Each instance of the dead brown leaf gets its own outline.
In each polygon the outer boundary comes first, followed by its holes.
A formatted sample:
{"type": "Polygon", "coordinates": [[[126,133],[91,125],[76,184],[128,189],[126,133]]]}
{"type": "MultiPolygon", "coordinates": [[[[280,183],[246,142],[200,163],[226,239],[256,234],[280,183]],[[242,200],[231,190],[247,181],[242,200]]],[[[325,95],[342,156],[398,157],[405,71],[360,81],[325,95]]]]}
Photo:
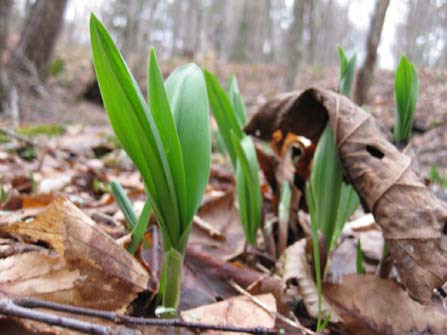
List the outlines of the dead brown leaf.
{"type": "Polygon", "coordinates": [[[17,254],[0,260],[0,289],[11,296],[18,297],[26,296],[40,298],[63,303],[109,310],[120,310],[126,307],[136,296],[139,292],[146,290],[149,277],[147,273],[140,264],[111,238],[95,226],[94,222],[68,200],[59,199],[46,208],[36,219],[30,222],[19,222],[1,225],[0,231],[18,236],[27,241],[48,246],[47,252],[37,251],[17,254]]]}
{"type": "Polygon", "coordinates": [[[394,259],[401,278],[410,295],[419,301],[426,303],[430,301],[433,289],[442,286],[447,279],[447,207],[431,194],[411,165],[411,159],[397,150],[387,139],[387,132],[380,127],[372,116],[343,96],[326,90],[311,88],[301,94],[297,92],[280,96],[264,105],[248,124],[245,130],[251,134],[261,134],[262,138],[270,139],[275,130],[281,129],[284,134],[290,132],[307,137],[313,141],[317,141],[328,119],[334,131],[335,140],[346,178],[352,183],[362,199],[373,213],[377,223],[381,226],[391,254],[394,259]]]}
{"type": "Polygon", "coordinates": [[[337,312],[343,319],[347,327],[355,334],[401,335],[406,334],[445,334],[447,330],[447,313],[436,306],[422,305],[412,299],[392,279],[385,280],[373,275],[350,275],[343,278],[340,284],[325,284],[324,291],[326,297],[337,312]]]}
{"type": "MultiPolygon", "coordinates": [[[[184,320],[192,322],[198,322],[218,325],[222,325],[244,327],[258,327],[273,328],[275,324],[275,317],[253,302],[248,298],[244,296],[238,296],[220,302],[191,309],[181,312],[181,315],[184,320]]],[[[260,300],[272,310],[276,312],[276,303],[273,294],[264,294],[255,297],[260,300]]],[[[223,332],[211,331],[207,331],[202,334],[224,334],[223,332]]],[[[232,333],[235,334],[242,334],[240,333],[232,333]]]]}
{"type": "Polygon", "coordinates": [[[231,190],[216,198],[210,200],[203,205],[197,214],[198,217],[208,223],[212,229],[206,230],[195,225],[193,227],[189,242],[190,247],[196,247],[201,249],[205,252],[218,258],[224,260],[229,259],[242,252],[245,244],[245,237],[242,226],[240,222],[239,214],[235,206],[234,191],[231,190]]]}
{"type": "MultiPolygon", "coordinates": [[[[280,268],[284,291],[287,295],[287,289],[292,285],[296,285],[303,299],[307,311],[312,317],[317,318],[318,314],[318,293],[311,267],[307,261],[306,252],[306,239],[301,239],[301,240],[288,247],[281,257],[278,268],[280,268]]],[[[330,313],[332,322],[338,322],[339,318],[337,314],[323,297],[322,304],[322,309],[323,319],[330,313]]]]}

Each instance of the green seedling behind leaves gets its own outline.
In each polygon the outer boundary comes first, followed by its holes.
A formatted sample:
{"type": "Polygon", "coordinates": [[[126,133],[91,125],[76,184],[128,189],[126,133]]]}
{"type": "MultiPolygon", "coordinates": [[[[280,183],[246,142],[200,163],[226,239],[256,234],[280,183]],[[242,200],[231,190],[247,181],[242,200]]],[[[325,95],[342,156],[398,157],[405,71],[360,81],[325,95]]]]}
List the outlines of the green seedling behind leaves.
{"type": "Polygon", "coordinates": [[[342,47],[337,47],[339,55],[340,63],[339,91],[341,93],[349,97],[351,93],[352,84],[355,72],[356,60],[356,56],[355,54],[349,59],[346,58],[344,50],[342,47]]]}
{"type": "Polygon", "coordinates": [[[261,222],[262,206],[262,197],[261,193],[258,173],[259,169],[255,147],[251,138],[245,135],[242,130],[243,123],[246,118],[246,114],[240,93],[237,87],[237,82],[234,76],[230,82],[228,95],[224,90],[219,83],[216,77],[210,71],[204,71],[211,108],[219,129],[219,132],[231,159],[232,165],[236,173],[236,189],[239,206],[240,217],[246,237],[248,243],[252,245],[256,244],[256,234],[261,222]]]}
{"type": "Polygon", "coordinates": [[[252,139],[246,135],[241,141],[232,133],[233,144],[237,157],[236,173],[237,179],[236,189],[239,202],[239,208],[241,220],[248,243],[253,246],[256,242],[256,235],[261,220],[262,204],[262,197],[260,191],[260,187],[258,173],[259,169],[257,160],[256,151],[252,139]]]}
{"type": "Polygon", "coordinates": [[[363,264],[363,254],[362,252],[360,239],[359,238],[357,242],[356,253],[356,266],[357,274],[364,274],[365,272],[363,264]]]}
{"type": "MultiPolygon", "coordinates": [[[[328,316],[322,321],[321,308],[322,292],[321,285],[323,274],[320,270],[320,264],[318,231],[321,231],[328,245],[329,252],[334,247],[342,230],[345,223],[355,210],[359,203],[359,199],[354,189],[349,185],[343,182],[343,172],[338,156],[333,131],[328,122],[318,142],[313,159],[312,168],[310,179],[306,186],[306,199],[309,206],[309,213],[311,218],[311,222],[315,272],[318,292],[318,311],[317,330],[320,331],[326,327],[330,316],[328,316]]],[[[355,70],[356,58],[355,54],[352,58],[347,59],[343,49],[339,46],[340,66],[339,91],[343,94],[349,96],[351,92],[351,88],[355,70]]]]}
{"type": "Polygon", "coordinates": [[[238,85],[236,76],[232,74],[230,81],[228,91],[228,95],[235,112],[241,128],[244,126],[247,120],[247,114],[244,102],[240,93],[238,85]]]}
{"type": "Polygon", "coordinates": [[[127,227],[128,231],[132,233],[132,238],[128,250],[130,253],[134,254],[141,242],[143,238],[147,228],[152,210],[151,206],[150,201],[146,200],[141,214],[138,220],[131,203],[121,185],[116,181],[112,181],[110,184],[111,191],[118,206],[123,213],[125,217],[127,223],[127,227]]]}
{"type": "Polygon", "coordinates": [[[403,56],[400,61],[399,65],[396,72],[395,81],[396,114],[396,120],[394,128],[394,137],[397,142],[408,142],[411,136],[415,110],[419,91],[419,79],[414,65],[410,62],[406,56],[403,56]]]}
{"type": "Polygon", "coordinates": [[[164,260],[160,282],[160,293],[164,307],[176,308],[179,301],[183,259],[191,227],[193,217],[199,205],[207,184],[210,168],[211,145],[207,91],[202,72],[196,65],[191,64],[178,69],[167,79],[165,87],[154,51],[150,52],[148,71],[148,106],[136,82],[123,58],[106,29],[93,14],[90,20],[90,32],[94,64],[101,93],[108,116],[116,137],[141,174],[147,190],[147,196],[161,230],[164,250],[164,260]]]}

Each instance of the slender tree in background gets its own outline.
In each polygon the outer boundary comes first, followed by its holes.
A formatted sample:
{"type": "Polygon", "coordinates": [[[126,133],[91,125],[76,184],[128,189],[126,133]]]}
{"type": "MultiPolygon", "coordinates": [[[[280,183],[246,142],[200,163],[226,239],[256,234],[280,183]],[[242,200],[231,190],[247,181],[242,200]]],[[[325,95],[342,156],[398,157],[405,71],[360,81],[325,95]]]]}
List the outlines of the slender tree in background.
{"type": "Polygon", "coordinates": [[[26,20],[21,36],[20,41],[14,53],[14,66],[22,70],[26,73],[31,74],[34,70],[40,80],[45,81],[47,77],[52,54],[59,34],[63,25],[64,11],[69,0],[37,0],[31,10],[26,20]]]}
{"type": "Polygon", "coordinates": [[[12,0],[1,0],[0,3],[0,113],[2,113],[7,109],[6,107],[9,95],[8,90],[8,82],[3,62],[4,61],[3,56],[5,52],[7,43],[6,44],[7,39],[9,22],[10,15],[13,2],[12,0]]]}
{"type": "Polygon", "coordinates": [[[371,21],[368,34],[366,47],[367,51],[365,60],[363,66],[359,71],[356,83],[355,96],[355,102],[360,105],[366,103],[370,86],[371,86],[377,61],[377,50],[379,45],[386,13],[389,4],[389,0],[377,0],[371,21]]]}
{"type": "Polygon", "coordinates": [[[298,69],[302,59],[302,54],[300,50],[303,32],[304,24],[304,19],[305,1],[299,0],[295,0],[293,7],[293,21],[290,27],[287,38],[287,44],[288,55],[287,53],[285,80],[284,85],[286,90],[291,90],[294,88],[294,84],[298,69]]]}

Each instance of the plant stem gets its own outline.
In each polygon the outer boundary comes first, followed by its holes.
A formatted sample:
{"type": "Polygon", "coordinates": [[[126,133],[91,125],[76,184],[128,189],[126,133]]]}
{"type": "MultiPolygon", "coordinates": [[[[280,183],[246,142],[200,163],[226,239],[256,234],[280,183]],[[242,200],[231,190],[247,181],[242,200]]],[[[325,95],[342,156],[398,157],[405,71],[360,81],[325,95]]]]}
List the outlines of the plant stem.
{"type": "Polygon", "coordinates": [[[178,306],[180,298],[181,285],[183,268],[183,262],[184,256],[178,251],[174,249],[170,249],[169,251],[165,253],[163,258],[162,275],[160,286],[160,292],[162,295],[162,301],[163,307],[168,308],[172,308],[176,309],[178,306]]]}

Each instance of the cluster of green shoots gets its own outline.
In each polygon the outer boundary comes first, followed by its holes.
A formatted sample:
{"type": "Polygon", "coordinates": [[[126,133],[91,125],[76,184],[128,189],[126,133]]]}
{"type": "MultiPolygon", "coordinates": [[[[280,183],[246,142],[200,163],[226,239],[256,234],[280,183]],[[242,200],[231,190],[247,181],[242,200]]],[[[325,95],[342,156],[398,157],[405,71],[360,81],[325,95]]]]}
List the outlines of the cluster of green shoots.
{"type": "Polygon", "coordinates": [[[252,245],[256,245],[256,237],[262,217],[262,198],[258,173],[259,169],[255,147],[252,139],[243,133],[243,126],[246,121],[246,110],[241,96],[238,87],[236,78],[233,76],[230,81],[229,87],[227,92],[222,88],[217,79],[211,72],[205,70],[204,73],[211,108],[219,130],[220,137],[230,157],[233,168],[236,174],[236,190],[241,221],[248,244],[252,245]]]}
{"type": "MultiPolygon", "coordinates": [[[[306,186],[306,198],[309,208],[311,222],[315,275],[318,294],[318,308],[317,331],[321,331],[327,326],[330,316],[326,315],[323,320],[321,309],[322,301],[322,278],[325,270],[321,268],[319,241],[319,231],[321,231],[326,242],[328,251],[332,250],[336,243],[345,223],[359,205],[359,198],[352,186],[343,182],[343,171],[338,156],[332,128],[328,122],[318,142],[313,160],[310,179],[306,186]]],[[[351,59],[347,59],[343,50],[339,46],[340,67],[339,92],[345,95],[350,96],[356,61],[355,54],[351,59]]]]}
{"type": "MultiPolygon", "coordinates": [[[[311,176],[306,188],[306,199],[309,206],[311,221],[315,274],[318,293],[318,305],[317,332],[322,330],[327,326],[328,314],[324,321],[321,313],[322,291],[322,278],[325,270],[320,268],[319,241],[319,231],[321,231],[328,247],[327,251],[331,251],[335,245],[346,221],[353,214],[359,203],[359,198],[352,186],[344,183],[342,170],[336,150],[332,128],[328,124],[321,135],[314,155],[311,176]]],[[[396,122],[394,130],[395,142],[400,143],[406,143],[410,140],[419,85],[418,77],[414,65],[410,63],[407,57],[403,56],[398,67],[395,78],[396,112],[396,122]]],[[[343,48],[338,48],[340,63],[339,92],[349,97],[351,93],[351,89],[355,70],[356,59],[355,55],[347,60],[343,48]]],[[[363,262],[360,240],[357,244],[357,255],[356,265],[358,273],[365,273],[363,262]]]]}
{"type": "MultiPolygon", "coordinates": [[[[164,83],[154,51],[150,51],[148,70],[148,104],[144,99],[136,82],[118,49],[106,29],[93,14],[90,21],[90,34],[95,68],[101,93],[108,116],[116,137],[141,174],[146,189],[147,203],[139,219],[129,210],[125,215],[134,232],[129,251],[134,251],[146,229],[149,213],[153,211],[161,230],[163,245],[163,262],[160,283],[160,299],[165,312],[175,314],[179,301],[184,256],[193,218],[201,202],[209,177],[211,149],[211,136],[209,122],[209,110],[206,86],[202,71],[195,65],[186,65],[173,72],[164,83]]],[[[128,202],[118,186],[114,183],[115,194],[122,194],[116,198],[124,203],[128,202]]],[[[132,208],[129,203],[122,207],[132,208]]]]}

